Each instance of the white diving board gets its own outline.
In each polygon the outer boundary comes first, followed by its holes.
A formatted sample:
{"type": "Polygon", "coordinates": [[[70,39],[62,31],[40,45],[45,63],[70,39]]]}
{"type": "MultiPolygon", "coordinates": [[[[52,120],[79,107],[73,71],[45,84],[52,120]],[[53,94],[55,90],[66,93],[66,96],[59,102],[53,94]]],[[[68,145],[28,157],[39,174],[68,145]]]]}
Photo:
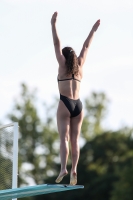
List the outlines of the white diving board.
{"type": "Polygon", "coordinates": [[[73,185],[75,186],[69,185],[53,184],[44,184],[42,185],[31,186],[20,188],[12,189],[0,190],[0,200],[10,200],[16,198],[26,197],[39,195],[44,194],[52,193],[56,192],[60,192],[65,191],[77,189],[82,189],[85,187],[82,185],[73,185]]]}

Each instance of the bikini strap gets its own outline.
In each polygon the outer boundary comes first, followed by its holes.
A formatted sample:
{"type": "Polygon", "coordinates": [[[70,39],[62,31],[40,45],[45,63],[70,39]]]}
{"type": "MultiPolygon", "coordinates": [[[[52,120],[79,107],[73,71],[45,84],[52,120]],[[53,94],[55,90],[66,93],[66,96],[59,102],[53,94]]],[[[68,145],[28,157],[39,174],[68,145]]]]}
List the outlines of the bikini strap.
{"type": "Polygon", "coordinates": [[[57,80],[58,82],[61,81],[72,80],[72,79],[77,81],[81,82],[81,81],[75,78],[74,79],[74,74],[72,74],[72,78],[70,78],[59,80],[57,76],[57,80]]]}
{"type": "Polygon", "coordinates": [[[81,81],[75,78],[74,79],[74,74],[72,74],[72,79],[76,80],[77,81],[81,82],[81,81]]]}

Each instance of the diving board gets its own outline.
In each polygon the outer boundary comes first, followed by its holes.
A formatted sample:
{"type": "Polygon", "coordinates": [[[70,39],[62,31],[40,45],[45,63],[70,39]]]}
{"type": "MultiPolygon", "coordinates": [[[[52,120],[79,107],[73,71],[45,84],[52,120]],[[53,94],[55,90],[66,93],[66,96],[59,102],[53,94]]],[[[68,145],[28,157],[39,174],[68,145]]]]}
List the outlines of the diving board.
{"type": "Polygon", "coordinates": [[[82,189],[85,187],[82,185],[73,185],[75,186],[69,185],[53,184],[45,184],[41,185],[31,186],[21,188],[11,189],[1,190],[0,193],[0,200],[8,200],[16,198],[26,197],[39,195],[44,194],[59,192],[71,190],[78,189],[82,189]]]}

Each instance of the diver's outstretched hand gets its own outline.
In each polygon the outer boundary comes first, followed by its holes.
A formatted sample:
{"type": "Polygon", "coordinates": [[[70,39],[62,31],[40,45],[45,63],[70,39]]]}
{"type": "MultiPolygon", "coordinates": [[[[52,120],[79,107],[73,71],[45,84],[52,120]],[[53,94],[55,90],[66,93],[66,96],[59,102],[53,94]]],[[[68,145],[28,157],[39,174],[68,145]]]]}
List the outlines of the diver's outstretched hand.
{"type": "Polygon", "coordinates": [[[55,12],[54,13],[52,16],[51,20],[51,24],[55,24],[57,20],[57,16],[58,14],[59,13],[55,12]]]}
{"type": "Polygon", "coordinates": [[[97,20],[95,24],[93,25],[92,30],[93,31],[97,31],[98,28],[100,24],[100,20],[101,19],[97,20]]]}

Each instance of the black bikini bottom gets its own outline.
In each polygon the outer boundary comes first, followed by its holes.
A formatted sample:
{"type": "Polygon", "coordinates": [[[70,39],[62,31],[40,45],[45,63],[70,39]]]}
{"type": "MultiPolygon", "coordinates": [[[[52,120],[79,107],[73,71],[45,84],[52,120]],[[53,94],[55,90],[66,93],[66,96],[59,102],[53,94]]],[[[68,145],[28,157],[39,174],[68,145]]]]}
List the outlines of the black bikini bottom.
{"type": "Polygon", "coordinates": [[[81,103],[80,99],[76,99],[78,100],[71,99],[67,97],[60,94],[60,101],[61,99],[69,111],[71,115],[70,114],[71,119],[73,117],[75,117],[81,113],[82,109],[82,101],[81,103]]]}

